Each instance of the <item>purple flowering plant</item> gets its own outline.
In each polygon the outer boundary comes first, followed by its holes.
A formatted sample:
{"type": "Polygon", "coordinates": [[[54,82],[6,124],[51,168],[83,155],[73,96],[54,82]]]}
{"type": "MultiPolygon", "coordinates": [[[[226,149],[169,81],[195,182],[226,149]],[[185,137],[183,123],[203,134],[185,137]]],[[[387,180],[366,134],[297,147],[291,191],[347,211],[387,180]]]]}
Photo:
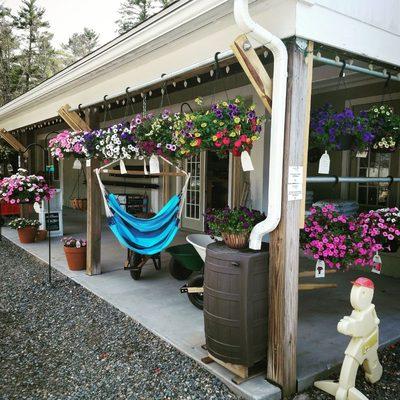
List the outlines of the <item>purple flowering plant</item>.
{"type": "Polygon", "coordinates": [[[213,237],[222,235],[222,233],[231,234],[249,233],[257,223],[265,219],[265,214],[257,210],[250,209],[246,207],[232,208],[228,206],[221,209],[217,209],[211,208],[206,210],[205,217],[206,233],[213,237]]]}
{"type": "Polygon", "coordinates": [[[331,104],[327,104],[312,113],[310,123],[310,148],[317,148],[329,151],[345,150],[362,151],[367,150],[373,142],[375,138],[369,123],[368,115],[364,110],[356,115],[350,108],[346,108],[341,112],[337,112],[331,104]]]}

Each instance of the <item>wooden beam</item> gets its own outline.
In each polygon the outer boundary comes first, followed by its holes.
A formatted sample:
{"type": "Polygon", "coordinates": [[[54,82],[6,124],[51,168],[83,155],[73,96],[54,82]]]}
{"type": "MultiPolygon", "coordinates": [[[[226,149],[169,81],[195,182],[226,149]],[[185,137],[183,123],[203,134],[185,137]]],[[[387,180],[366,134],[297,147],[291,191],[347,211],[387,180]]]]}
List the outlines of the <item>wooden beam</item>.
{"type": "Polygon", "coordinates": [[[162,171],[162,176],[163,196],[163,202],[164,204],[169,200],[170,196],[170,178],[169,180],[170,172],[170,165],[164,161],[163,160],[162,166],[163,164],[162,171]]]}
{"type": "Polygon", "coordinates": [[[305,100],[306,105],[305,118],[304,132],[303,157],[303,196],[300,209],[299,224],[299,228],[303,230],[305,222],[306,194],[306,186],[308,159],[309,135],[310,120],[311,108],[312,86],[313,74],[313,55],[314,43],[310,40],[307,45],[307,55],[305,59],[305,62],[307,66],[307,92],[305,100]]]}
{"type": "Polygon", "coordinates": [[[26,147],[20,142],[10,133],[4,129],[0,127],[0,137],[4,140],[15,150],[20,153],[22,153],[25,158],[29,157],[26,151],[26,147]]]}
{"type": "Polygon", "coordinates": [[[63,106],[58,110],[58,112],[59,116],[75,131],[91,131],[90,127],[87,122],[80,117],[78,113],[74,111],[70,111],[71,107],[67,104],[63,106]]]}
{"type": "MultiPolygon", "coordinates": [[[[94,170],[100,166],[100,162],[96,159],[88,160],[86,167],[87,189],[87,239],[88,243],[87,248],[87,260],[86,273],[89,275],[96,275],[101,274],[101,224],[102,216],[101,212],[102,208],[102,200],[100,188],[94,170]]],[[[99,116],[97,112],[87,110],[85,114],[85,122],[86,126],[95,129],[99,128],[99,116]]]]}
{"type": "Polygon", "coordinates": [[[306,112],[306,101],[309,84],[308,68],[303,54],[298,47],[298,43],[289,42],[288,47],[288,77],[285,128],[282,203],[282,213],[279,225],[270,235],[269,292],[268,361],[268,368],[267,375],[268,379],[276,383],[282,388],[284,397],[296,391],[296,361],[298,310],[299,249],[299,234],[298,223],[301,204],[301,200],[293,200],[288,198],[289,168],[303,165],[304,131],[307,123],[306,112]]]}
{"type": "Polygon", "coordinates": [[[272,82],[265,68],[251,44],[246,35],[243,34],[237,37],[233,44],[230,46],[235,55],[247,76],[257,92],[268,112],[271,113],[272,108],[272,82]]]}

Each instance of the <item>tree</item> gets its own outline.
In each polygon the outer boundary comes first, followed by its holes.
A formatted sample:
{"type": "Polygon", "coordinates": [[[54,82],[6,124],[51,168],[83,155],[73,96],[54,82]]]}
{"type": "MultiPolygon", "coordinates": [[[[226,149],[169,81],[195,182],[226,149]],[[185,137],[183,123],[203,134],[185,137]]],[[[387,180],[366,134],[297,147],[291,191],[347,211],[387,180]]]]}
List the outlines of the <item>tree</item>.
{"type": "Polygon", "coordinates": [[[144,21],[155,13],[160,10],[160,2],[153,0],[124,0],[120,7],[119,12],[119,18],[116,22],[118,26],[118,33],[122,34],[126,32],[131,29],[139,23],[144,21]]]}
{"type": "Polygon", "coordinates": [[[44,20],[45,10],[37,5],[37,0],[22,0],[22,4],[14,19],[14,24],[16,28],[20,33],[20,37],[21,53],[19,57],[19,62],[22,73],[21,79],[23,87],[20,91],[27,91],[37,84],[48,77],[49,69],[39,62],[47,64],[50,57],[54,56],[54,50],[50,42],[53,35],[45,29],[50,27],[48,22],[44,20]]]}
{"type": "Polygon", "coordinates": [[[4,104],[12,99],[15,88],[17,74],[15,60],[15,53],[18,47],[18,43],[12,29],[13,27],[13,22],[10,10],[0,3],[0,105],[4,104]]]}
{"type": "Polygon", "coordinates": [[[68,42],[62,45],[62,49],[64,50],[65,54],[65,64],[68,65],[82,58],[93,51],[98,45],[99,35],[94,30],[85,27],[82,33],[75,33],[69,38],[68,42]]]}

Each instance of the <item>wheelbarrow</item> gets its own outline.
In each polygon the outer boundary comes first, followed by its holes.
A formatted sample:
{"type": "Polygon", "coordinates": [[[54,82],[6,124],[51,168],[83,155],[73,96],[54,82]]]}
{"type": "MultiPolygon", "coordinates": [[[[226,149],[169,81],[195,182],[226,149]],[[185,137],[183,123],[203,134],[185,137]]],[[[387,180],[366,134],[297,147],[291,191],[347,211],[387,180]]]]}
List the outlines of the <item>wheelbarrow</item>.
{"type": "Polygon", "coordinates": [[[180,280],[188,279],[193,272],[199,272],[188,281],[188,283],[180,288],[181,293],[187,293],[190,302],[199,309],[203,309],[203,282],[204,280],[203,271],[206,253],[206,246],[214,241],[210,236],[201,234],[191,234],[185,239],[190,243],[170,247],[166,250],[172,257],[169,266],[169,271],[172,276],[177,279],[180,280]]]}

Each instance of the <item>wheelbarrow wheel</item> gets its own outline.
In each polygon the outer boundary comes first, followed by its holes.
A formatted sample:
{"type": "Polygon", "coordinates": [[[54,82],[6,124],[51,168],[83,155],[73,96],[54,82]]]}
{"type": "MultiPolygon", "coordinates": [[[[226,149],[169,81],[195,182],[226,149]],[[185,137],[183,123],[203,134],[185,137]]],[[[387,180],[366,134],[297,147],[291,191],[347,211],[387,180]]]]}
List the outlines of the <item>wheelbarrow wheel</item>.
{"type": "Polygon", "coordinates": [[[134,252],[130,252],[129,262],[130,272],[132,279],[137,280],[139,280],[141,275],[141,268],[136,268],[142,261],[143,256],[140,254],[134,252]]]}
{"type": "Polygon", "coordinates": [[[134,280],[139,280],[141,275],[141,268],[139,269],[134,269],[130,270],[131,276],[134,280]]]}
{"type": "Polygon", "coordinates": [[[173,258],[172,257],[169,263],[169,271],[172,277],[173,277],[178,280],[185,280],[189,278],[193,271],[190,270],[184,267],[180,262],[173,258]]]}
{"type": "MultiPolygon", "coordinates": [[[[203,310],[203,293],[187,293],[190,302],[197,308],[201,310],[203,310]]],[[[204,280],[204,276],[202,275],[197,275],[188,281],[188,287],[203,287],[204,280]]]]}

